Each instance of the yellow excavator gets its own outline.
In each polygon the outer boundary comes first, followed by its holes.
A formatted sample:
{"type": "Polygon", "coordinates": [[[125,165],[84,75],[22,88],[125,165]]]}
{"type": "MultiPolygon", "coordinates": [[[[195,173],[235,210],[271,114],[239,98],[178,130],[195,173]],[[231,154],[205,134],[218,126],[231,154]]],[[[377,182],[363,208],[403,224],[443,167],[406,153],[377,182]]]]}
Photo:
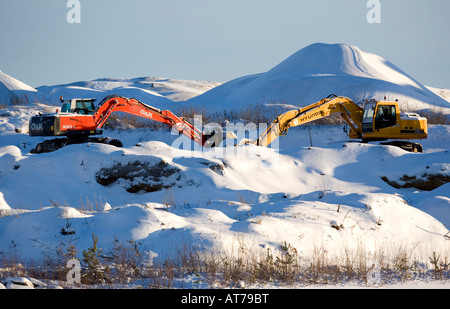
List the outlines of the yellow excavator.
{"type": "Polygon", "coordinates": [[[247,141],[245,142],[267,147],[276,139],[280,136],[285,136],[288,132],[288,128],[299,126],[331,115],[337,113],[341,115],[350,128],[348,136],[353,139],[359,139],[363,142],[391,140],[398,140],[382,143],[382,144],[396,146],[411,152],[422,152],[423,148],[421,144],[408,141],[397,141],[401,139],[411,140],[427,138],[427,119],[414,113],[401,113],[398,102],[379,102],[372,100],[365,103],[362,107],[348,98],[332,95],[315,103],[297,110],[291,110],[279,115],[259,137],[257,141],[247,141]]]}

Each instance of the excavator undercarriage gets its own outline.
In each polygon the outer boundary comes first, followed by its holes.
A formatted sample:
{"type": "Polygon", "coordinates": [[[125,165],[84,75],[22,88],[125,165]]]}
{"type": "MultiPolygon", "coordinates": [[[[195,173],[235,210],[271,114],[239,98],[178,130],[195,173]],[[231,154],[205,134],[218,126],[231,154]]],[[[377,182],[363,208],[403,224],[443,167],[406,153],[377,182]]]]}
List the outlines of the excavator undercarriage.
{"type": "Polygon", "coordinates": [[[63,138],[58,138],[44,141],[38,144],[37,144],[35,148],[31,149],[30,153],[43,153],[52,152],[57,150],[63,147],[74,144],[91,143],[99,143],[112,145],[116,147],[122,147],[123,143],[117,139],[112,139],[108,137],[94,137],[83,136],[79,137],[63,138]]]}

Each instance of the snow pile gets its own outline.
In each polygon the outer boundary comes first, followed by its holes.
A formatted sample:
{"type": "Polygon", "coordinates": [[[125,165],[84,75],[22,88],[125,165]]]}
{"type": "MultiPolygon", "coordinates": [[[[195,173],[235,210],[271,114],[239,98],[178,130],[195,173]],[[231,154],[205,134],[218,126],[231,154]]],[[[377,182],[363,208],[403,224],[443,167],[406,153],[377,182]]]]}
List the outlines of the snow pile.
{"type": "Polygon", "coordinates": [[[1,71],[0,72],[0,105],[9,105],[12,103],[17,104],[21,104],[28,100],[32,102],[37,92],[37,90],[14,78],[1,71]]]}
{"type": "Polygon", "coordinates": [[[317,43],[306,47],[297,52],[275,67],[267,72],[238,78],[215,88],[202,95],[188,100],[188,104],[204,106],[217,109],[239,109],[248,104],[267,104],[304,106],[320,100],[331,94],[348,97],[356,102],[360,102],[365,99],[388,100],[399,100],[401,107],[405,110],[415,110],[435,108],[450,109],[450,103],[434,93],[422,85],[393,64],[377,55],[363,51],[357,47],[343,44],[325,44],[317,43]]]}

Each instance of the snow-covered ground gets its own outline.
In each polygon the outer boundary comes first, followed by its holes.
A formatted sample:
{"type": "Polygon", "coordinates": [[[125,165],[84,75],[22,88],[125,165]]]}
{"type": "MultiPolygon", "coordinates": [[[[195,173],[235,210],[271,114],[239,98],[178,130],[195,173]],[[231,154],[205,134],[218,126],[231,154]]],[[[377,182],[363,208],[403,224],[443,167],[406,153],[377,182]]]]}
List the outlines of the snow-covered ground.
{"type": "MultiPolygon", "coordinates": [[[[204,251],[218,251],[231,254],[243,246],[255,255],[280,251],[280,247],[287,244],[306,262],[320,250],[330,260],[339,259],[357,251],[372,259],[381,254],[388,258],[403,250],[426,269],[432,269],[430,258],[434,251],[443,259],[450,256],[450,183],[445,183],[430,191],[413,188],[394,188],[385,180],[402,185],[415,179],[427,181],[430,175],[443,179],[450,178],[450,127],[446,125],[429,125],[429,139],[419,141],[424,147],[424,153],[409,153],[398,148],[350,141],[340,126],[316,126],[291,128],[287,137],[281,137],[277,148],[265,148],[252,145],[235,147],[236,140],[228,140],[215,149],[201,149],[184,136],[174,135],[168,130],[106,130],[105,135],[119,139],[125,144],[122,148],[101,144],[70,145],[52,153],[31,154],[30,150],[45,138],[27,136],[28,119],[38,112],[51,112],[56,108],[43,104],[23,106],[11,106],[0,109],[0,256],[13,253],[25,259],[54,255],[58,247],[73,240],[81,257],[81,252],[92,246],[92,234],[96,235],[104,252],[111,252],[117,242],[137,241],[150,262],[156,257],[169,256],[185,245],[204,251]]],[[[206,111],[237,110],[247,104],[280,100],[288,105],[297,103],[291,98],[306,98],[303,103],[324,98],[331,93],[363,99],[370,95],[382,96],[394,92],[421,103],[420,108],[435,107],[446,111],[450,104],[380,57],[346,45],[313,45],[297,53],[267,73],[244,77],[224,84],[152,78],[122,79],[106,79],[55,86],[38,87],[38,92],[58,97],[103,97],[112,93],[133,97],[160,108],[191,107],[211,102],[206,111]],[[327,61],[311,61],[315,56],[327,61]],[[299,82],[307,87],[300,91],[299,82]]],[[[447,282],[414,281],[407,286],[449,287],[447,282]]],[[[197,279],[186,278],[188,288],[197,279]]],[[[258,136],[251,128],[246,134],[258,136]]]]}
{"type": "Polygon", "coordinates": [[[187,148],[192,142],[183,136],[173,135],[168,131],[151,131],[143,129],[107,132],[108,136],[122,140],[124,148],[100,144],[71,145],[51,153],[35,155],[28,152],[42,139],[14,132],[11,128],[26,123],[30,110],[17,108],[1,118],[0,131],[0,247],[3,253],[13,251],[27,259],[54,254],[56,248],[69,238],[60,231],[69,227],[74,233],[78,250],[82,252],[92,245],[92,234],[98,235],[100,247],[107,252],[113,250],[115,241],[138,241],[150,258],[168,254],[187,243],[205,250],[233,251],[242,242],[254,252],[269,250],[277,251],[283,243],[288,243],[303,257],[311,256],[320,247],[327,251],[330,258],[353,250],[374,253],[382,249],[388,256],[401,248],[409,248],[416,259],[427,262],[433,251],[449,257],[448,226],[450,222],[450,199],[448,183],[432,191],[393,188],[381,178],[398,181],[405,175],[421,178],[425,174],[450,175],[449,147],[450,135],[449,126],[430,126],[429,139],[421,141],[426,151],[420,154],[409,153],[395,147],[350,142],[341,127],[329,126],[311,127],[311,144],[307,128],[292,129],[286,137],[280,138],[279,150],[252,146],[233,147],[233,143],[210,150],[187,148]],[[163,160],[166,170],[173,170],[172,175],[152,177],[138,172],[144,168],[158,166],[163,160]],[[115,167],[116,174],[121,166],[136,166],[134,178],[128,178],[126,173],[111,180],[107,169],[115,167]],[[159,183],[166,187],[159,191],[130,193],[132,187],[143,183],[149,185],[159,183]],[[107,178],[109,185],[98,183],[107,178]]]}

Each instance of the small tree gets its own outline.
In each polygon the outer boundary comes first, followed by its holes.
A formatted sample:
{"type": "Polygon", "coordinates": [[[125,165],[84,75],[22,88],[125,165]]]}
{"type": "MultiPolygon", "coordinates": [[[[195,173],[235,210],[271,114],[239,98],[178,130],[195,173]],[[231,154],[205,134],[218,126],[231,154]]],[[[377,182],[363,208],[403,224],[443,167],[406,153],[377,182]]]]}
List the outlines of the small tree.
{"type": "Polygon", "coordinates": [[[105,283],[105,281],[109,281],[107,277],[107,273],[109,272],[109,268],[107,265],[106,267],[101,264],[100,260],[102,249],[97,247],[98,237],[94,234],[92,234],[93,246],[83,251],[83,261],[86,266],[86,272],[83,276],[85,283],[88,284],[105,283]]]}

